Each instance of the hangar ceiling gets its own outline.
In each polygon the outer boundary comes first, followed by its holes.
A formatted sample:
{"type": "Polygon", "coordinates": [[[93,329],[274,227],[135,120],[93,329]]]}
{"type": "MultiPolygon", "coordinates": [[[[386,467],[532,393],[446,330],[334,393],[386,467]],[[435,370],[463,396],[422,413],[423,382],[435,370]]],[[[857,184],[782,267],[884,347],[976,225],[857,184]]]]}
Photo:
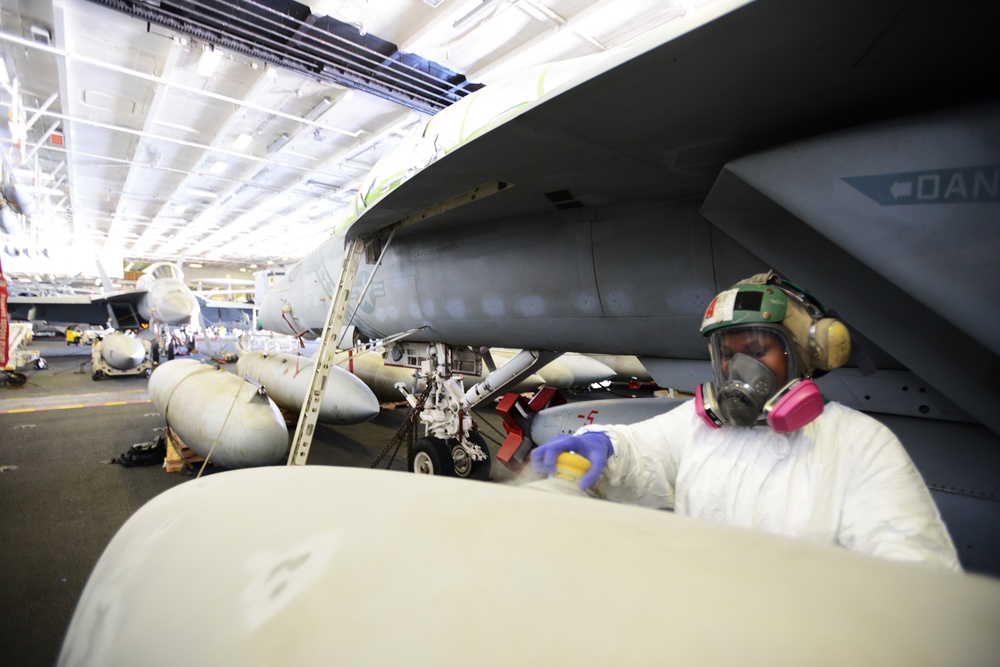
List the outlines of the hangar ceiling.
{"type": "Polygon", "coordinates": [[[5,186],[14,183],[33,196],[35,207],[3,241],[9,252],[40,252],[54,246],[119,253],[125,261],[186,260],[221,266],[267,265],[297,259],[327,237],[371,166],[413,126],[472,91],[521,68],[620,47],[709,0],[210,0],[0,0],[0,101],[8,108],[10,121],[0,127],[5,186]]]}

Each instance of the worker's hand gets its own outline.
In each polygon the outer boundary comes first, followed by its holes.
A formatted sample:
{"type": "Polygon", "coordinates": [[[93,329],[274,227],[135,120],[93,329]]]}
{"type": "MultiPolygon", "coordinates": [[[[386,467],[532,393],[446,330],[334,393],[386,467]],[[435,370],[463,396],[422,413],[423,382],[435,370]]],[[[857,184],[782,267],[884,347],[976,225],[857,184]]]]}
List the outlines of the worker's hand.
{"type": "Polygon", "coordinates": [[[577,435],[560,435],[531,451],[532,466],[538,474],[553,475],[556,471],[556,462],[559,455],[566,452],[573,452],[586,458],[591,462],[591,469],[580,478],[579,485],[581,489],[586,489],[595,483],[606,465],[608,457],[614,453],[611,441],[605,433],[598,431],[592,431],[577,435]]]}

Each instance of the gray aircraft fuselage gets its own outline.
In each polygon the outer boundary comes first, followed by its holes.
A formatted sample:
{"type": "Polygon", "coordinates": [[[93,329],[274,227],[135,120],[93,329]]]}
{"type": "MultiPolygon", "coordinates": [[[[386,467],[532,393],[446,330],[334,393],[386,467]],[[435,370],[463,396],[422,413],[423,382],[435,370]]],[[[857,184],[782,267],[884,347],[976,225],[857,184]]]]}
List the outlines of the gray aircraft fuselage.
{"type": "MultiPolygon", "coordinates": [[[[634,206],[618,206],[531,217],[502,224],[472,224],[430,232],[400,233],[390,244],[359,307],[354,299],[351,305],[355,325],[369,337],[380,338],[409,329],[427,327],[407,338],[411,340],[442,341],[460,345],[480,345],[698,359],[707,359],[707,348],[698,331],[702,313],[717,291],[716,271],[725,271],[733,280],[767,268],[700,216],[696,207],[651,202],[634,206]],[[715,255],[738,259],[725,268],[715,266],[715,255]]],[[[289,304],[297,328],[320,334],[342,261],[342,240],[333,238],[289,273],[286,283],[273,287],[261,306],[260,317],[265,328],[290,333],[290,325],[280,317],[282,304],[289,304]]],[[[359,269],[355,295],[372,275],[371,263],[359,269]]]]}

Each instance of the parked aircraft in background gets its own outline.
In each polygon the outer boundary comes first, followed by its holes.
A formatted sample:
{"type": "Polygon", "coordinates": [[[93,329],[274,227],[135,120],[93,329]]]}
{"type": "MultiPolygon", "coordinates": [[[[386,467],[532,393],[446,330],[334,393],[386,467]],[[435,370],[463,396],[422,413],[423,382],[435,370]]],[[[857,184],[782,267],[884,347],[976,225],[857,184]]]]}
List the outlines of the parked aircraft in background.
{"type": "Polygon", "coordinates": [[[188,328],[202,328],[203,323],[251,329],[253,304],[213,299],[209,301],[199,299],[185,283],[183,273],[178,264],[159,262],[149,266],[139,278],[133,290],[114,291],[102,267],[102,280],[105,291],[99,295],[69,294],[50,296],[12,296],[9,300],[11,313],[23,319],[68,325],[87,324],[101,326],[108,324],[117,331],[150,329],[156,344],[152,347],[155,358],[173,358],[176,346],[182,343],[173,333],[180,330],[185,338],[189,337],[188,328]]]}
{"type": "Polygon", "coordinates": [[[160,262],[149,266],[136,283],[135,290],[113,291],[109,280],[104,279],[104,292],[99,295],[70,294],[59,296],[10,296],[11,311],[26,319],[58,322],[102,325],[108,322],[117,330],[135,329],[155,321],[172,326],[196,324],[200,308],[190,289],[183,283],[183,273],[176,264],[160,262]]]}
{"type": "MultiPolygon", "coordinates": [[[[851,327],[855,350],[850,365],[821,379],[826,397],[890,420],[933,490],[966,564],[1000,570],[1000,540],[981,526],[1000,519],[997,482],[1000,477],[1000,394],[988,361],[1000,354],[1000,311],[985,305],[1000,301],[997,263],[1000,162],[998,83],[987,73],[1000,48],[987,26],[999,19],[997,6],[981,3],[863,1],[811,4],[779,0],[707,8],[713,19],[683,35],[597,60],[558,64],[478,92],[434,117],[375,167],[337,234],[289,270],[261,305],[261,321],[275,331],[321,332],[343,261],[345,246],[361,236],[369,245],[352,292],[352,324],[372,339],[418,328],[404,343],[416,367],[428,363],[442,382],[449,382],[454,355],[473,355],[482,345],[527,349],[520,372],[529,373],[561,351],[637,355],[658,385],[689,392],[710,376],[706,343],[697,329],[712,296],[743,277],[771,268],[807,287],[851,327]]],[[[451,403],[422,412],[430,446],[482,459],[469,409],[504,389],[495,373],[492,387],[438,394],[451,403]]],[[[616,421],[616,410],[604,406],[588,419],[616,421]]]]}

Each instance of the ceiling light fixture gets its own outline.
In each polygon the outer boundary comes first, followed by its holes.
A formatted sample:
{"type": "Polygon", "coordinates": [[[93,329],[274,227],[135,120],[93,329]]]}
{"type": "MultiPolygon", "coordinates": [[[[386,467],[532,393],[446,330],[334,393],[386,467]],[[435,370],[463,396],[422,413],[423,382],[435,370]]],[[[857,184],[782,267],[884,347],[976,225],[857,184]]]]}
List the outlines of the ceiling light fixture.
{"type": "Polygon", "coordinates": [[[487,10],[493,9],[498,0],[483,0],[483,2],[465,15],[453,23],[453,28],[459,30],[474,22],[482,16],[484,21],[490,17],[484,16],[487,10]]]}
{"type": "Polygon", "coordinates": [[[326,111],[332,107],[333,101],[328,97],[324,96],[310,111],[305,114],[304,119],[310,121],[314,121],[326,111]]]}
{"type": "Polygon", "coordinates": [[[277,137],[266,149],[266,153],[270,155],[279,150],[289,142],[290,136],[286,133],[280,133],[277,137]]]}
{"type": "Polygon", "coordinates": [[[252,135],[244,133],[240,133],[236,138],[233,143],[233,150],[241,151],[248,147],[252,141],[252,135]]]}
{"type": "Polygon", "coordinates": [[[228,166],[226,162],[220,160],[216,160],[209,169],[210,173],[217,175],[222,173],[228,166]]]}
{"type": "Polygon", "coordinates": [[[200,76],[208,78],[214,73],[220,62],[222,57],[222,52],[215,49],[214,45],[206,45],[199,59],[196,71],[200,76]]]}

